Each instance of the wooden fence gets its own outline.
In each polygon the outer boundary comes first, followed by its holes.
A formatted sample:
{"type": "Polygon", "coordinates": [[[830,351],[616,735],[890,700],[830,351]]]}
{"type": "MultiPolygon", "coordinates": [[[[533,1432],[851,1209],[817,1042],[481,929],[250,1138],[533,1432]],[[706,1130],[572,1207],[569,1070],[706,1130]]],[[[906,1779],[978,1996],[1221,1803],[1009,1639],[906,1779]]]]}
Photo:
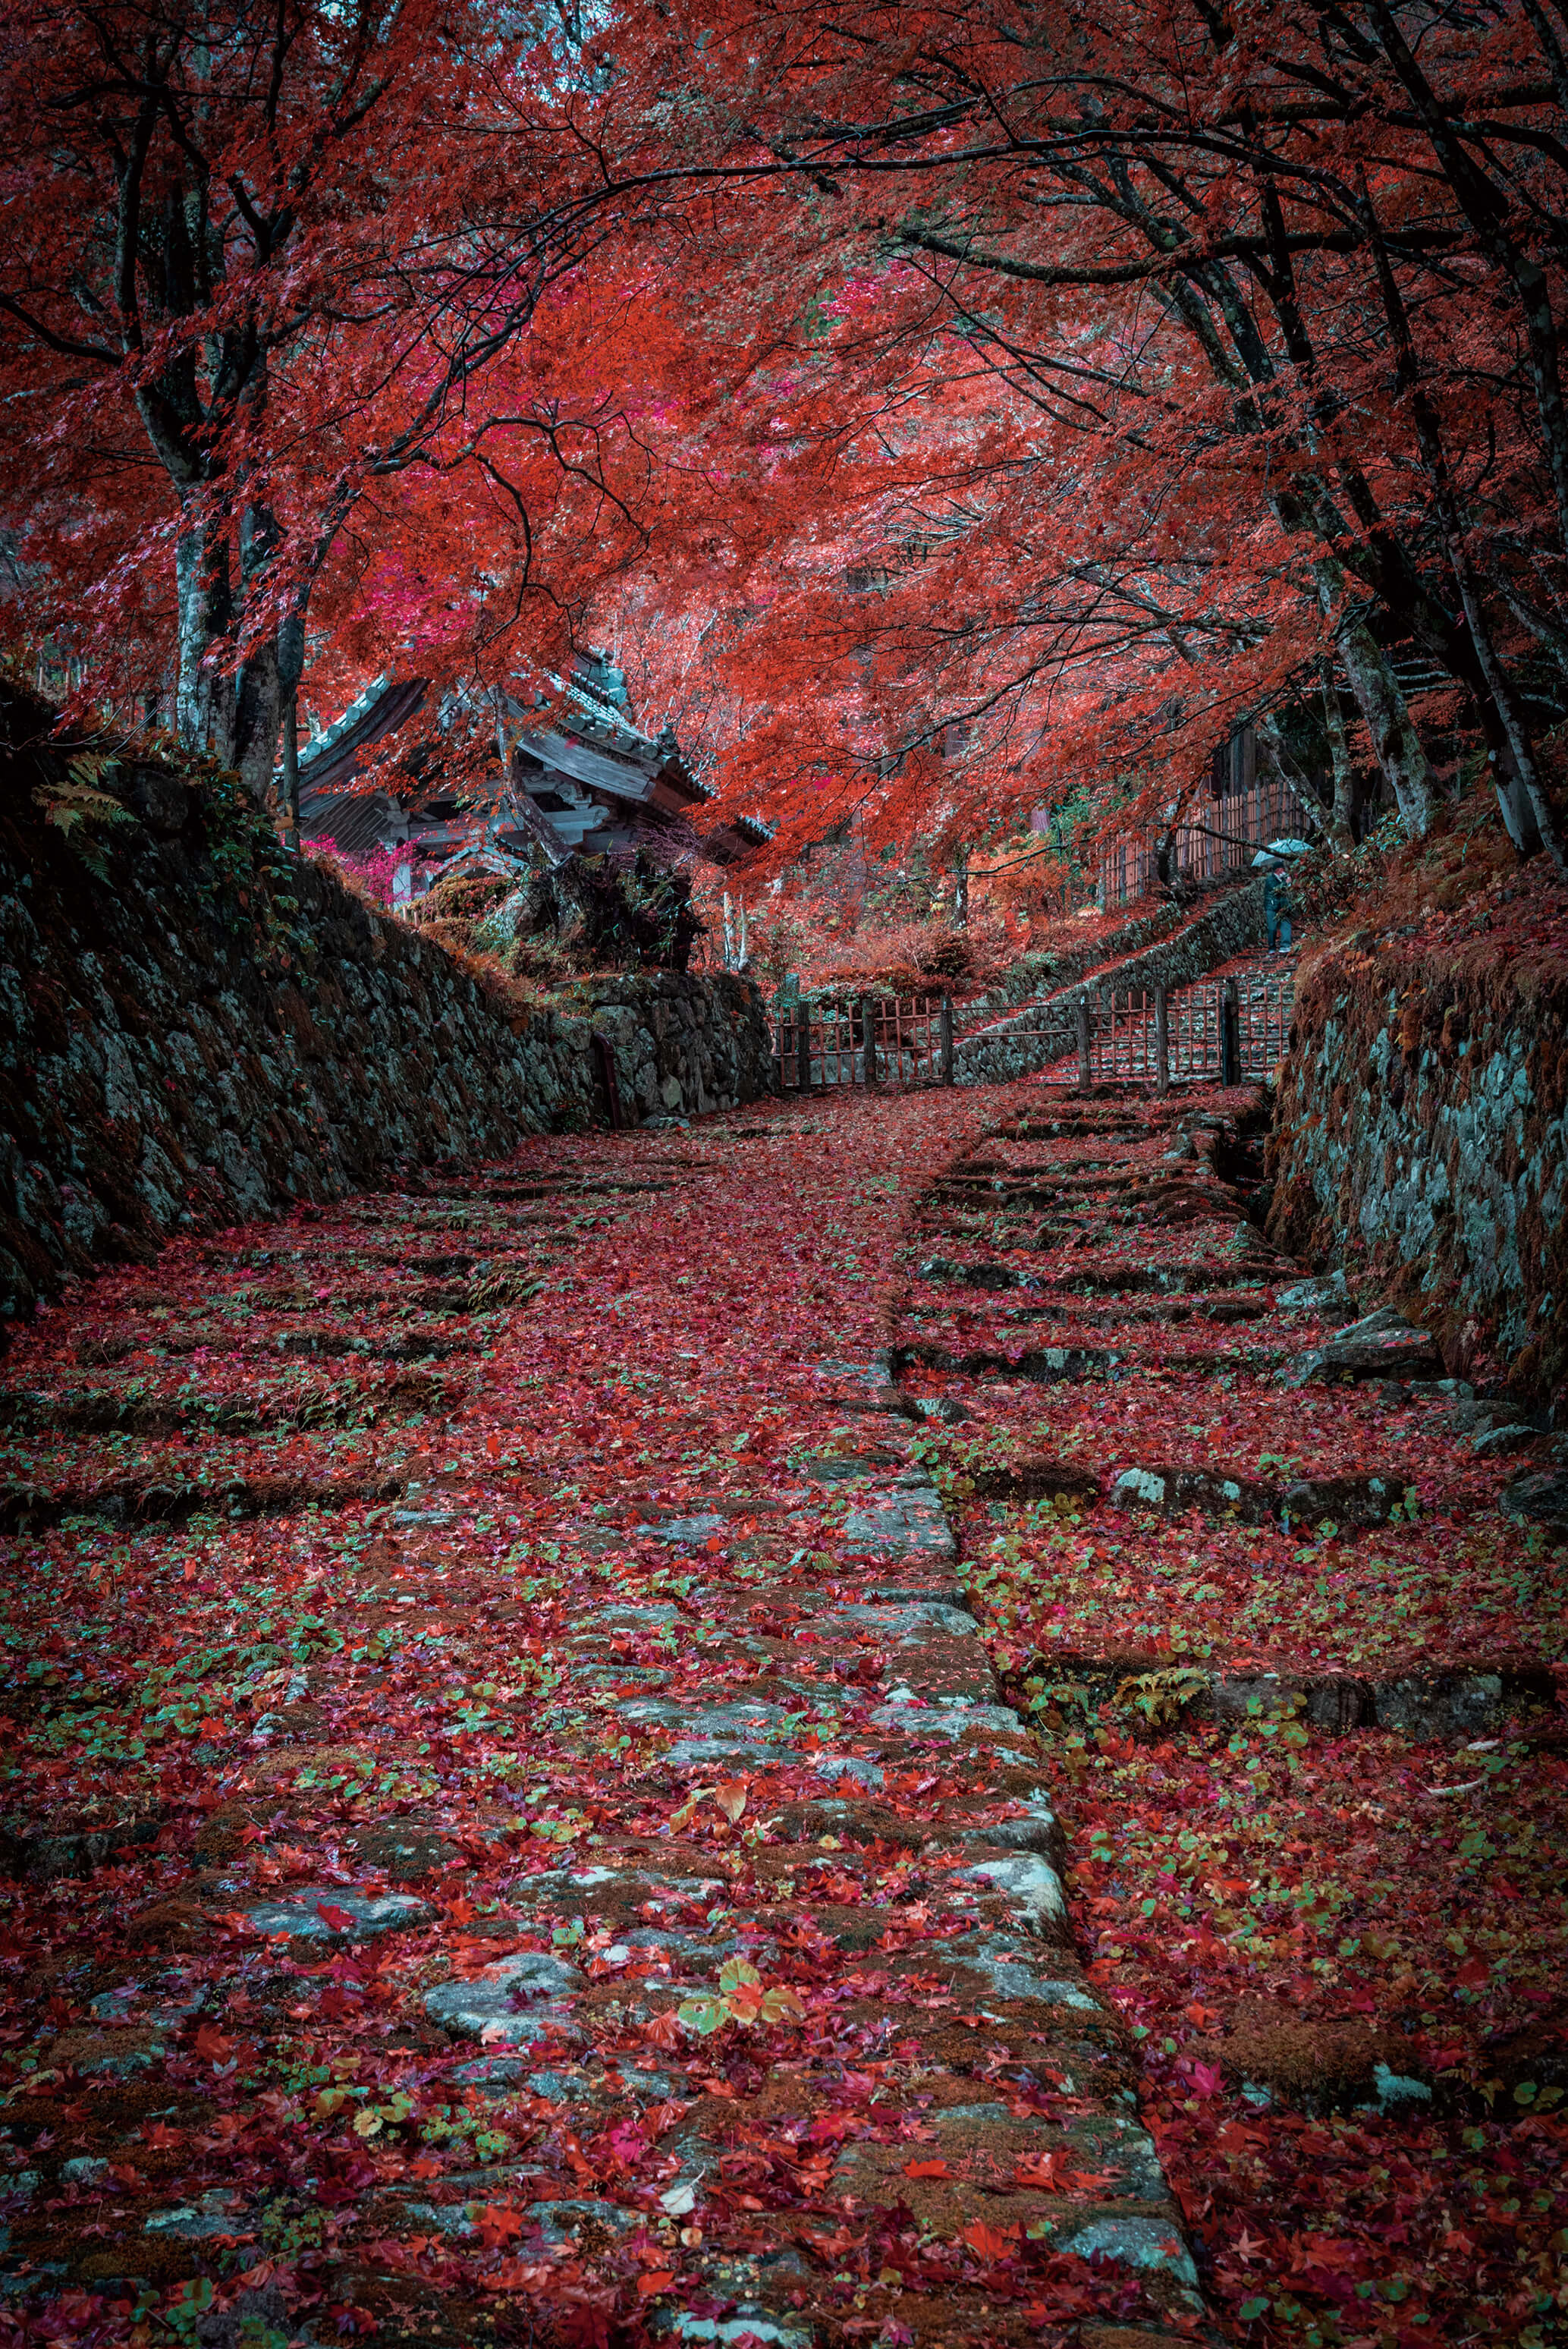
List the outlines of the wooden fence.
{"type": "MultiPolygon", "coordinates": [[[[1197,882],[1210,881],[1249,863],[1262,844],[1283,836],[1300,837],[1307,822],[1296,793],[1282,775],[1262,778],[1248,788],[1202,802],[1192,815],[1174,829],[1171,852],[1173,867],[1183,878],[1197,882]]],[[[1116,843],[1101,857],[1099,869],[1101,903],[1106,906],[1138,899],[1158,886],[1155,833],[1150,831],[1116,843]]]]}
{"type": "MultiPolygon", "coordinates": [[[[1175,1083],[1236,1082],[1266,1077],[1289,1047],[1294,980],[1248,977],[1191,985],[1180,990],[1083,991],[1050,1029],[1006,1029],[1008,1042],[1068,1046],[1076,1025],[1077,1050],[1044,1071],[1045,1081],[1057,1083],[1134,1082],[1163,1089],[1175,1083]]],[[[954,1027],[949,998],[870,999],[784,1009],[772,1019],[773,1049],[782,1090],[790,1092],[889,1082],[906,1086],[954,1082],[954,1027]]]]}
{"type": "Polygon", "coordinates": [[[948,997],[868,997],[842,1002],[784,1008],[772,1019],[773,1050],[782,1087],[786,1092],[890,1082],[905,1086],[953,1082],[953,1013],[948,997]]]}
{"type": "Polygon", "coordinates": [[[1264,1078],[1288,1050],[1294,993],[1294,980],[1244,978],[1190,986],[1171,996],[1163,989],[1080,994],[1077,1004],[1078,1051],[1047,1071],[1047,1081],[1061,1083],[1148,1082],[1159,1089],[1182,1082],[1239,1082],[1264,1078]]]}

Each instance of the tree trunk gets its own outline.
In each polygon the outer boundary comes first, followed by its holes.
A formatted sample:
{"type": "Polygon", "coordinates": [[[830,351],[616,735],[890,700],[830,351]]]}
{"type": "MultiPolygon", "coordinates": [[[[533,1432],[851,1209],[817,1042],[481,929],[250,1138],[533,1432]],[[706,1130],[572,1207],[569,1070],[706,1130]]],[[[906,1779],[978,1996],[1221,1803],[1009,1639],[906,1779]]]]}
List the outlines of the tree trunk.
{"type": "Polygon", "coordinates": [[[1336,641],[1359,707],[1367,721],[1375,752],[1391,790],[1408,835],[1424,838],[1430,823],[1432,786],[1429,763],[1391,667],[1359,615],[1348,616],[1336,633],[1336,641]]]}
{"type": "Polygon", "coordinates": [[[209,750],[225,765],[232,762],[233,748],[233,686],[216,653],[229,635],[233,612],[226,533],[219,526],[199,524],[181,532],[176,542],[179,665],[176,700],[176,730],[182,743],[193,750],[209,750]]]}
{"type": "Polygon", "coordinates": [[[1506,749],[1500,759],[1495,752],[1490,755],[1501,816],[1512,845],[1522,858],[1537,852],[1543,843],[1529,791],[1510,752],[1506,749]]]}
{"type": "Polygon", "coordinates": [[[283,740],[284,781],[290,843],[296,854],[299,851],[298,692],[303,675],[305,637],[305,598],[302,595],[295,608],[280,626],[277,640],[279,687],[283,700],[283,740]]]}
{"type": "Polygon", "coordinates": [[[1336,853],[1348,853],[1355,845],[1354,823],[1355,781],[1344,721],[1331,664],[1326,660],[1321,666],[1325,722],[1330,752],[1334,789],[1333,805],[1327,826],[1330,842],[1336,853]]]}
{"type": "Polygon", "coordinates": [[[1424,837],[1430,822],[1432,789],[1429,766],[1390,664],[1372,636],[1361,609],[1343,606],[1344,578],[1333,558],[1322,557],[1314,565],[1322,609],[1331,615],[1336,604],[1342,606],[1334,635],[1354,696],[1368,727],[1375,754],[1390,786],[1406,832],[1412,837],[1424,837]]]}
{"type": "Polygon", "coordinates": [[[276,637],[269,637],[252,647],[234,681],[234,730],[232,761],[256,804],[264,805],[271,787],[278,745],[284,705],[276,637]]]}
{"type": "Polygon", "coordinates": [[[1561,550],[1568,552],[1568,411],[1564,406],[1558,341],[1549,282],[1542,267],[1515,234],[1516,213],[1506,189],[1496,182],[1456,133],[1452,119],[1433,92],[1387,0],[1374,0],[1370,14],[1377,36],[1395,72],[1409,94],[1448,184],[1489,257],[1513,285],[1524,323],[1530,371],[1553,494],[1561,550]]]}
{"type": "Polygon", "coordinates": [[[1326,831],[1328,822],[1315,784],[1288,751],[1277,718],[1272,711],[1262,716],[1253,736],[1266,746],[1269,768],[1290,790],[1302,822],[1310,835],[1326,831]]]}
{"type": "Polygon", "coordinates": [[[297,730],[297,700],[295,692],[291,691],[284,709],[283,734],[284,793],[286,816],[286,845],[296,856],[300,852],[299,781],[297,730]]]}
{"type": "Polygon", "coordinates": [[[1363,172],[1363,209],[1398,361],[1398,385],[1409,395],[1421,457],[1432,486],[1433,498],[1473,650],[1496,716],[1490,754],[1493,765],[1506,770],[1509,796],[1505,796],[1503,775],[1498,778],[1499,797],[1506,826],[1516,847],[1527,854],[1532,832],[1547,848],[1560,873],[1568,868],[1535,758],[1522,706],[1497,650],[1469,552],[1464,522],[1443,444],[1437,409],[1425,388],[1408,316],[1363,172]],[[1532,821],[1510,801],[1517,788],[1522,790],[1532,821]]]}
{"type": "MultiPolygon", "coordinates": [[[[271,792],[284,709],[296,690],[303,664],[306,590],[303,591],[291,610],[265,636],[253,637],[234,679],[235,713],[233,761],[257,806],[265,805],[271,792]]],[[[239,537],[243,613],[236,616],[241,621],[266,594],[269,577],[283,550],[284,534],[267,504],[248,500],[241,512],[239,537]]]]}
{"type": "Polygon", "coordinates": [[[1491,584],[1516,616],[1550,655],[1564,679],[1568,681],[1568,629],[1528,599],[1494,568],[1488,574],[1491,584]]]}
{"type": "MultiPolygon", "coordinates": [[[[1370,633],[1364,613],[1346,605],[1345,566],[1338,554],[1325,551],[1314,560],[1320,605],[1326,616],[1339,612],[1335,636],[1356,699],[1367,723],[1379,766],[1391,785],[1407,833],[1423,837],[1430,821],[1432,785],[1428,761],[1390,666],[1370,633]]],[[[1295,489],[1274,492],[1270,504],[1281,529],[1290,536],[1310,531],[1326,549],[1346,537],[1325,485],[1305,474],[1295,489]]],[[[1260,337],[1251,331],[1246,345],[1236,330],[1245,310],[1238,302],[1224,316],[1254,386],[1273,380],[1274,369],[1260,337]]],[[[1397,610],[1386,591],[1387,582],[1366,581],[1388,609],[1397,610]]],[[[1233,372],[1216,367],[1221,380],[1233,386],[1233,372]]],[[[1474,649],[1461,631],[1461,650],[1467,657],[1474,649]]],[[[1452,650],[1445,640],[1444,665],[1451,665],[1452,650]]],[[[1217,346],[1203,342],[1213,366],[1217,346]]],[[[1433,615],[1422,613],[1423,624],[1432,625],[1433,615]]]]}
{"type": "Polygon", "coordinates": [[[1522,792],[1529,811],[1510,821],[1501,776],[1497,781],[1506,826],[1521,854],[1529,854],[1534,845],[1544,845],[1560,873],[1568,869],[1563,843],[1558,835],[1522,704],[1498,652],[1473,570],[1434,414],[1423,394],[1418,391],[1415,402],[1423,457],[1433,481],[1438,512],[1471,638],[1506,740],[1490,752],[1493,764],[1510,769],[1508,790],[1522,792]]]}
{"type": "Polygon", "coordinates": [[[1568,550],[1568,417],[1565,412],[1549,281],[1535,261],[1522,255],[1515,258],[1513,273],[1527,329],[1531,371],[1542,430],[1549,460],[1558,522],[1560,545],[1568,550]]]}
{"type": "MultiPolygon", "coordinates": [[[[1470,567],[1458,517],[1442,517],[1449,533],[1449,551],[1476,648],[1507,739],[1502,755],[1491,753],[1493,762],[1510,768],[1509,791],[1522,794],[1528,809],[1511,823],[1506,804],[1503,809],[1505,823],[1520,853],[1529,854],[1536,845],[1544,845],[1560,874],[1568,870],[1563,845],[1557,832],[1521,704],[1497,651],[1470,567]]],[[[1503,780],[1498,779],[1499,802],[1503,801],[1503,780]]]]}

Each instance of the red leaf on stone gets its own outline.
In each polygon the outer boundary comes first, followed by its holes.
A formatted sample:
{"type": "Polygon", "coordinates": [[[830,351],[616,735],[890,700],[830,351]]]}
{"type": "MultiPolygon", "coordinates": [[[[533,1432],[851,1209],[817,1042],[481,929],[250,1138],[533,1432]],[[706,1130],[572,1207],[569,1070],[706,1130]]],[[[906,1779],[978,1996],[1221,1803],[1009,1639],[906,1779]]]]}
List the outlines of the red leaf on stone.
{"type": "Polygon", "coordinates": [[[504,2248],[506,2242],[521,2234],[525,2221],[522,2214],[509,2205],[492,2204],[477,2208],[472,2214],[473,2224],[481,2242],[487,2250],[504,2248]]]}
{"type": "Polygon", "coordinates": [[[1019,2158],[1015,2165],[1015,2182],[1021,2186],[1040,2188],[1049,2191],[1082,2194],[1095,2193],[1113,2182],[1113,2172],[1070,2168],[1068,2154],[1058,2149],[1019,2158]]]}
{"type": "Polygon", "coordinates": [[[1022,2231],[1016,2225],[1005,2230],[996,2228],[984,2220],[974,2220],[961,2230],[960,2240],[966,2243],[983,2258],[993,2261],[1001,2258],[1013,2249],[1022,2231]]]}

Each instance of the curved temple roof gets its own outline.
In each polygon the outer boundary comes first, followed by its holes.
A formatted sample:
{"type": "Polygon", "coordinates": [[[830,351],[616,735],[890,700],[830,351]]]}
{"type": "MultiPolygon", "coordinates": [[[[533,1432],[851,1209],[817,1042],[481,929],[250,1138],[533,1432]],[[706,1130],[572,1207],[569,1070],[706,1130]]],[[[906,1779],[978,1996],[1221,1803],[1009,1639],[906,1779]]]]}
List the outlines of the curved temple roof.
{"type": "Polygon", "coordinates": [[[672,729],[650,739],[629,723],[624,689],[607,691],[600,680],[619,675],[586,656],[566,689],[572,707],[568,729],[527,727],[528,711],[509,700],[502,704],[508,719],[522,727],[511,744],[508,776],[496,772],[490,803],[461,807],[443,799],[434,772],[421,780],[411,758],[404,779],[381,775],[377,789],[356,791],[353,782],[377,752],[426,707],[428,680],[378,678],[299,754],[301,832],[308,839],[328,839],[352,855],[403,844],[428,857],[442,858],[488,837],[536,834],[547,825],[562,853],[665,842],[667,849],[691,848],[724,865],[737,864],[771,836],[771,829],[750,816],[729,819],[698,840],[690,828],[691,817],[715,792],[687,769],[672,729]]]}

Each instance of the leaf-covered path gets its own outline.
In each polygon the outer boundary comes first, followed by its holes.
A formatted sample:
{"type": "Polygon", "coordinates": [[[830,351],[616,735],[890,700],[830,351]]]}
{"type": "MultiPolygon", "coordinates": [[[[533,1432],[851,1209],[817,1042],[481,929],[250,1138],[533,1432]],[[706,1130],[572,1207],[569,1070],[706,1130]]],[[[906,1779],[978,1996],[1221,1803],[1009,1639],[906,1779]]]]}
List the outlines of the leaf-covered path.
{"type": "Polygon", "coordinates": [[[1543,2343],[1563,2337],[1568,2271],[1565,1760],[1559,1689],[1568,1585],[1568,1489],[1560,1439],[1444,1378],[1429,1340],[1390,1308],[1278,1262],[1241,1209],[1261,1174],[1243,1096],[1037,1095],[945,1176],[923,1207],[898,1341],[903,1389],[948,1432],[936,1471],[962,1554],[965,1592],[1007,1692],[1037,1723],[1069,1853],[1070,1914],[1089,1977],[1140,2051],[1140,2106],[1186,2219],[1214,2318],[1226,2339],[1403,2348],[1423,2341],[1543,2343]]]}
{"type": "Polygon", "coordinates": [[[1562,1862],[1561,1764],[1542,1723],[1504,1743],[1512,1711],[1546,1694],[1563,1556],[1496,1511],[1501,1465],[1437,1427],[1453,1398],[1277,1381],[1323,1330],[1277,1295],[1293,1278],[1239,1217],[1222,1100],[1087,1102],[1023,1087],[776,1106],[658,1133],[531,1143],[486,1175],[172,1248],[47,1317],[6,1363],[8,1612],[3,2323],[49,2342],[596,2341],[674,2332],[693,2342],[1085,2343],[1263,2336],[1365,2342],[1540,2337],[1563,2136],[1542,2064],[1484,2098],[1486,2036],[1548,2020],[1563,1956],[1545,1879],[1562,1862]],[[1322,2049],[1281,2038],[1279,2002],[1343,2041],[1326,2105],[1322,2049]],[[1512,1678],[1440,1672],[1484,1637],[1512,1678]],[[1405,1816],[1435,1783],[1442,1841],[1405,1816]]]}

